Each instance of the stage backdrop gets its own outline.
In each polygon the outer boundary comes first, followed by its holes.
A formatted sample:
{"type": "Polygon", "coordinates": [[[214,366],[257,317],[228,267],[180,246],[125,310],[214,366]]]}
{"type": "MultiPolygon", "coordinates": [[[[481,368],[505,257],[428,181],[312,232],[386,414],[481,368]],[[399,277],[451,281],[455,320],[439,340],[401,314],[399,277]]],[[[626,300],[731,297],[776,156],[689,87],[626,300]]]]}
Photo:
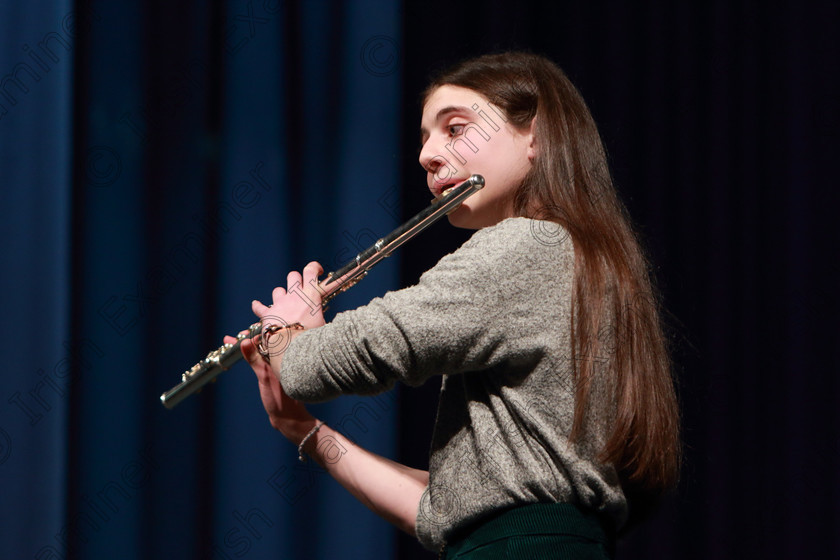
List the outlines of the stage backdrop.
{"type": "MultiPolygon", "coordinates": [[[[1,549],[5,558],[291,558],[390,558],[395,547],[395,532],[319,470],[298,462],[297,450],[268,425],[250,368],[241,364],[210,387],[169,412],[157,398],[223,338],[253,323],[251,299],[267,300],[288,271],[319,259],[325,269],[334,269],[399,224],[400,20],[397,4],[259,1],[197,2],[78,2],[42,0],[24,3],[4,2],[0,19],[0,155],[2,183],[2,336],[9,343],[0,404],[1,549]]],[[[314,408],[316,414],[375,452],[394,456],[396,393],[372,399],[345,398],[314,408]]],[[[377,268],[361,285],[335,300],[330,313],[359,305],[397,285],[397,256],[377,268]]]]}

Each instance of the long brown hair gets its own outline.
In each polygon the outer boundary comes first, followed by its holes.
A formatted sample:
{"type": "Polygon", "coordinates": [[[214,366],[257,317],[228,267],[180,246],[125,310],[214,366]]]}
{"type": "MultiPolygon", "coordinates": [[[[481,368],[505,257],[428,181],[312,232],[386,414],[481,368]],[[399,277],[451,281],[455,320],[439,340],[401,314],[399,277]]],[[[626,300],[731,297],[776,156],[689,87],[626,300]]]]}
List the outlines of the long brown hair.
{"type": "Polygon", "coordinates": [[[649,273],[649,267],[626,211],[615,190],[600,135],[582,96],[561,70],[549,60],[533,54],[516,52],[482,56],[462,63],[433,80],[423,96],[424,102],[439,85],[454,85],[474,90],[503,111],[512,126],[522,130],[529,128],[535,116],[535,156],[530,172],[512,195],[515,215],[551,220],[563,226],[571,235],[575,252],[575,277],[571,332],[576,384],[576,401],[572,440],[580,436],[598,360],[574,358],[610,355],[609,366],[615,387],[616,403],[614,426],[598,459],[615,466],[628,490],[655,495],[675,486],[679,475],[681,453],[679,412],[667,346],[661,323],[660,300],[649,273]]]}

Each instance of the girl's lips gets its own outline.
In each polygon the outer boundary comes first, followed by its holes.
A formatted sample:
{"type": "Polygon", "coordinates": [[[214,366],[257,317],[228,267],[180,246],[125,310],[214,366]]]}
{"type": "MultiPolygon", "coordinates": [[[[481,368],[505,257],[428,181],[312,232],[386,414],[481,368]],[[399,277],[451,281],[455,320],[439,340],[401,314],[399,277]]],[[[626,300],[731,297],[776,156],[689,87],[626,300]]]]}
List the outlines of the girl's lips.
{"type": "Polygon", "coordinates": [[[465,181],[467,179],[459,179],[454,181],[439,185],[437,184],[434,185],[431,190],[436,200],[441,198],[447,191],[451,189],[465,181]]]}

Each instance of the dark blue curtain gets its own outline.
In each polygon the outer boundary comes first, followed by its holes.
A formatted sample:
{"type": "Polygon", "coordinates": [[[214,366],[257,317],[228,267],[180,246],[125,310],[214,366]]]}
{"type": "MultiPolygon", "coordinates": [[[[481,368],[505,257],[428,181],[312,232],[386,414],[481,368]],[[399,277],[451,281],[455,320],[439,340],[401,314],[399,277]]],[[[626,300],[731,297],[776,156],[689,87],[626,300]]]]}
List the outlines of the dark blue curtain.
{"type": "MultiPolygon", "coordinates": [[[[250,324],[250,300],[267,298],[289,270],[317,259],[333,270],[429,201],[415,155],[419,110],[416,100],[431,70],[469,55],[506,48],[527,48],[549,55],[567,71],[586,97],[604,136],[619,188],[649,250],[664,292],[683,409],[686,459],[681,486],[653,519],[622,540],[620,558],[838,557],[840,549],[833,534],[840,520],[837,328],[836,131],[840,128],[836,2],[589,3],[569,2],[308,2],[288,0],[232,0],[209,2],[0,1],[0,308],[5,360],[0,402],[0,545],[4,558],[427,558],[433,556],[371,514],[323,473],[297,461],[296,450],[268,426],[250,370],[242,364],[170,412],[159,405],[157,396],[226,335],[250,324]]],[[[413,466],[424,468],[439,386],[432,384],[366,399],[343,398],[312,410],[364,446],[413,466]]],[[[391,288],[408,284],[468,235],[440,223],[333,302],[330,314],[359,305],[391,288]]]]}
{"type": "MultiPolygon", "coordinates": [[[[11,343],[0,410],[0,465],[3,489],[0,549],[9,558],[281,558],[390,557],[395,547],[393,530],[358,503],[321,471],[297,460],[297,450],[269,427],[250,370],[241,364],[208,389],[168,412],[157,397],[227,335],[251,324],[250,300],[270,298],[271,288],[285,282],[285,273],[318,259],[330,271],[395,227],[399,220],[400,21],[397,3],[255,2],[36,2],[3,5],[0,71],[3,207],[3,336],[11,343]]],[[[373,451],[394,456],[396,394],[370,399],[347,398],[313,408],[315,413],[373,451]]],[[[398,285],[398,256],[381,265],[359,287],[335,300],[329,313],[356,306],[398,285]]]]}
{"type": "MultiPolygon", "coordinates": [[[[43,1],[26,4],[4,3],[0,24],[0,204],[2,234],[0,299],[3,316],[0,331],[8,346],[0,405],[0,479],[3,485],[0,512],[0,548],[11,557],[32,557],[40,546],[52,544],[65,522],[67,487],[65,475],[69,466],[67,423],[69,411],[68,389],[72,378],[71,287],[72,156],[73,47],[76,31],[70,2],[43,1]]],[[[102,355],[102,347],[90,344],[85,352],[91,363],[102,355]]]]}

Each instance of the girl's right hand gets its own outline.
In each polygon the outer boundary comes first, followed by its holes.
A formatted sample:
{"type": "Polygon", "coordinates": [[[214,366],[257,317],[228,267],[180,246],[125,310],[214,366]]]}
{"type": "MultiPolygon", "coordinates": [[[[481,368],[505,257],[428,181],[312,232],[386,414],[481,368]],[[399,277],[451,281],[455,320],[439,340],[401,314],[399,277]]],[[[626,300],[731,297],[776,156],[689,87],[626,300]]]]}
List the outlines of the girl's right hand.
{"type": "MultiPolygon", "coordinates": [[[[304,404],[288,396],[283,389],[270,364],[265,361],[259,353],[255,342],[248,338],[244,338],[240,345],[243,356],[249,363],[256,375],[262,403],[269,417],[271,425],[297,446],[303,438],[316,425],[317,419],[309,413],[304,404]]],[[[223,342],[232,344],[236,342],[236,338],[227,335],[223,342]]]]}

